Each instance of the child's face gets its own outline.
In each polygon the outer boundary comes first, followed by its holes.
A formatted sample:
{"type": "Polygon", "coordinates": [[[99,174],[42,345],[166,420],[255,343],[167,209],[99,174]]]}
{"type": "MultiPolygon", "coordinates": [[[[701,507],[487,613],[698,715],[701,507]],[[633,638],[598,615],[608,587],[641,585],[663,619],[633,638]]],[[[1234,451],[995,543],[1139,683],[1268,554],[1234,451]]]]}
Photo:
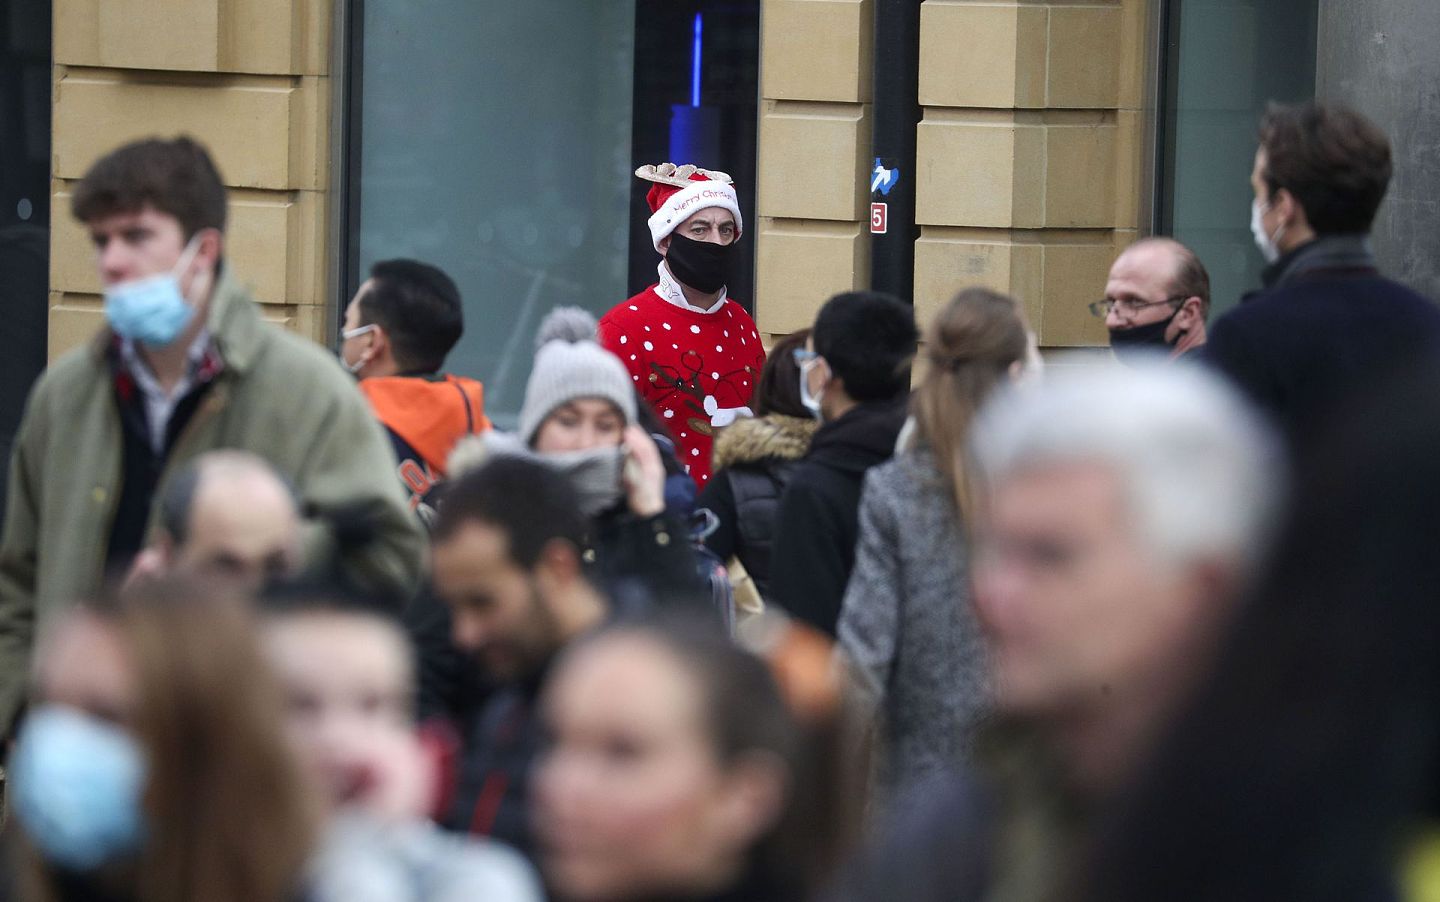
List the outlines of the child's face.
{"type": "Polygon", "coordinates": [[[287,697],[287,729],[312,779],[333,805],[366,804],[378,794],[390,791],[395,780],[412,783],[417,777],[409,771],[420,766],[413,733],[409,653],[403,635],[392,625],[368,616],[328,612],[279,615],[267,627],[266,648],[287,697]]]}

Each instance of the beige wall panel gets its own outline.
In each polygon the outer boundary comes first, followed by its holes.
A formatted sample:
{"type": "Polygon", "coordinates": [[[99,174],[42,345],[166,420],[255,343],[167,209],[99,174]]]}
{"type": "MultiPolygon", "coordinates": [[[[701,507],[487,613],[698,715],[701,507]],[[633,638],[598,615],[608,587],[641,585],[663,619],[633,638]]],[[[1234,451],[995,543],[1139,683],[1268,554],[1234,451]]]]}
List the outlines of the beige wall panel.
{"type": "Polygon", "coordinates": [[[1142,184],[1144,169],[1144,139],[1145,117],[1142,112],[1130,110],[1117,111],[1115,162],[1115,214],[1114,223],[1119,227],[1136,227],[1140,224],[1141,212],[1142,184]]]}
{"type": "Polygon", "coordinates": [[[1045,127],[1046,156],[1045,191],[1045,225],[1052,228],[1095,227],[1113,227],[1116,213],[1115,187],[1116,173],[1116,127],[1112,124],[1094,125],[1052,125],[1045,127]]]}
{"type": "MultiPolygon", "coordinates": [[[[944,117],[944,112],[927,109],[917,133],[917,222],[924,225],[1008,227],[1016,224],[1017,168],[1033,166],[1033,139],[1012,123],[972,122],[944,117]]],[[[1023,217],[1028,221],[1035,211],[1028,199],[1022,198],[1023,217]]],[[[1020,190],[1028,196],[1032,189],[1029,180],[1020,190]]]]}
{"type": "Polygon", "coordinates": [[[329,0],[57,0],[55,7],[55,60],[61,64],[155,70],[322,75],[327,73],[331,25],[329,0]]]}
{"type": "Polygon", "coordinates": [[[1044,244],[1035,239],[1035,234],[1043,237],[1044,233],[1019,233],[1024,240],[1016,245],[1012,253],[1014,261],[1009,291],[1024,307],[1028,322],[1033,330],[1039,331],[1043,318],[1045,291],[1044,244]]]}
{"type": "Polygon", "coordinates": [[[297,308],[286,305],[274,304],[261,304],[260,309],[262,318],[271,323],[293,331],[300,331],[297,329],[296,314],[297,308]]]}
{"type": "Polygon", "coordinates": [[[763,61],[761,67],[761,96],[768,99],[820,101],[865,102],[871,98],[872,76],[869,63],[872,55],[873,11],[870,0],[766,0],[762,5],[763,61]]]}
{"type": "Polygon", "coordinates": [[[917,321],[922,327],[958,292],[966,288],[980,286],[1012,295],[1023,304],[1032,323],[1040,323],[1043,289],[1043,248],[1038,244],[1016,241],[1008,230],[985,234],[980,230],[956,230],[925,228],[916,244],[916,297],[917,321]]]}
{"type": "Polygon", "coordinates": [[[1108,336],[1102,320],[1092,316],[1087,304],[1103,296],[1105,283],[1114,254],[1114,246],[1108,241],[1100,244],[1049,245],[1044,248],[1044,300],[1039,332],[1041,344],[1047,347],[1082,347],[1108,344],[1108,336]]]}
{"type": "Polygon", "coordinates": [[[94,295],[78,295],[52,291],[50,295],[50,309],[48,325],[48,356],[51,361],[66,352],[85,343],[105,324],[101,298],[94,295]]]}
{"type": "Polygon", "coordinates": [[[52,12],[53,32],[52,56],[56,63],[78,65],[99,65],[99,12],[100,0],[53,0],[52,12]]]}
{"type": "Polygon", "coordinates": [[[1123,229],[1114,231],[1111,242],[1112,260],[1116,257],[1126,248],[1130,245],[1139,240],[1140,236],[1138,229],[1123,229]]]}
{"type": "Polygon", "coordinates": [[[1151,0],[1121,0],[1121,31],[1119,49],[1119,70],[1118,107],[1124,109],[1141,109],[1146,101],[1146,84],[1148,56],[1151,52],[1148,9],[1151,0]]]}
{"type": "MultiPolygon", "coordinates": [[[[322,209],[325,195],[315,192],[257,192],[231,191],[227,227],[227,258],[238,274],[252,286],[258,300],[294,304],[322,304],[324,238],[322,209]]],[[[84,227],[70,218],[69,205],[74,183],[60,183],[52,200],[51,285],[57,290],[99,294],[101,287],[94,253],[84,227]]]]}
{"type": "Polygon", "coordinates": [[[326,191],[329,184],[330,79],[305,77],[291,80],[297,86],[292,89],[288,138],[290,151],[290,183],[286,186],[294,189],[326,191]]]}
{"type": "Polygon", "coordinates": [[[757,188],[758,215],[779,218],[855,221],[864,220],[868,193],[868,154],[871,142],[869,107],[853,104],[796,103],[767,100],[762,104],[759,138],[761,152],[760,183],[757,188]]]}
{"type": "Polygon", "coordinates": [[[869,231],[859,223],[762,219],[757,251],[757,296],[764,299],[757,304],[758,326],[768,334],[785,334],[811,325],[820,306],[832,295],[867,285],[869,278],[869,231]]]}
{"type": "Polygon", "coordinates": [[[220,63],[220,0],[104,0],[98,4],[99,26],[98,58],[94,63],[100,66],[144,69],[217,71],[220,63]]]}
{"type": "Polygon", "coordinates": [[[327,330],[331,317],[335,315],[328,306],[321,305],[303,305],[292,308],[293,314],[290,318],[289,329],[322,345],[328,345],[331,339],[327,330]]]}
{"type": "Polygon", "coordinates": [[[1050,8],[1049,43],[1046,107],[1055,108],[1114,108],[1119,98],[1122,20],[1119,6],[1055,6],[1050,8]]]}
{"type": "Polygon", "coordinates": [[[295,192],[291,204],[289,229],[293,240],[288,281],[287,301],[297,304],[325,306],[332,303],[329,291],[329,268],[327,264],[328,240],[328,197],[327,192],[295,192]]]}
{"type": "Polygon", "coordinates": [[[70,199],[73,186],[53,181],[51,207],[50,260],[49,266],[51,290],[99,294],[101,287],[94,248],[84,227],[70,216],[70,199]]]}
{"type": "Polygon", "coordinates": [[[325,0],[220,0],[222,9],[220,56],[223,71],[286,74],[323,75],[328,72],[329,33],[331,29],[329,2],[325,0]]]}
{"type": "Polygon", "coordinates": [[[315,208],[324,203],[324,195],[314,192],[263,193],[259,192],[233,192],[230,200],[229,256],[237,274],[251,285],[256,298],[262,302],[301,305],[323,303],[315,270],[321,262],[325,237],[315,208]]]}
{"type": "Polygon", "coordinates": [[[1048,135],[1046,128],[1033,125],[1017,128],[1016,135],[1013,180],[1012,224],[1018,227],[1040,227],[1046,223],[1045,211],[1047,202],[1045,174],[1049,168],[1047,139],[1048,135]]]}
{"type": "Polygon", "coordinates": [[[921,51],[918,101],[924,106],[1003,108],[1044,106],[1047,11],[1040,7],[926,2],[921,9],[921,51]]]}
{"type": "Polygon", "coordinates": [[[209,147],[228,185],[245,187],[320,189],[325,175],[321,147],[328,130],[322,79],[231,77],[218,84],[206,79],[156,75],[134,75],[106,70],[68,70],[58,83],[55,96],[53,135],[54,175],[78,179],[98,157],[124,142],[152,135],[191,134],[209,147]]]}
{"type": "Polygon", "coordinates": [[[957,292],[965,287],[980,286],[1007,293],[1010,289],[1014,264],[1014,244],[1005,241],[986,242],[937,236],[927,228],[915,245],[915,303],[917,324],[923,330],[941,307],[957,292]]]}
{"type": "Polygon", "coordinates": [[[231,197],[229,208],[230,219],[227,231],[227,259],[233,274],[249,287],[254,297],[263,303],[300,302],[290,292],[290,277],[292,249],[305,240],[306,236],[293,234],[291,220],[292,194],[276,192],[268,195],[252,194],[243,198],[231,197]]]}

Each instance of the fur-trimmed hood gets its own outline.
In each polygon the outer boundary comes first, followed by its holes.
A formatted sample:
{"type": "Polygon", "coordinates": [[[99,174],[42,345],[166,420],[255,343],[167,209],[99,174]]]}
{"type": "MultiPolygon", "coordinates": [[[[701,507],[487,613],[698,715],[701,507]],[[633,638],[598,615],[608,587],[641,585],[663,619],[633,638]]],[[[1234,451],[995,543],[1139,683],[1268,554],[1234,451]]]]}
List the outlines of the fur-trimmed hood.
{"type": "Polygon", "coordinates": [[[760,418],[742,418],[720,432],[715,441],[713,455],[715,471],[739,464],[749,464],[771,459],[798,460],[807,453],[812,439],[820,424],[812,419],[773,414],[760,418]]]}

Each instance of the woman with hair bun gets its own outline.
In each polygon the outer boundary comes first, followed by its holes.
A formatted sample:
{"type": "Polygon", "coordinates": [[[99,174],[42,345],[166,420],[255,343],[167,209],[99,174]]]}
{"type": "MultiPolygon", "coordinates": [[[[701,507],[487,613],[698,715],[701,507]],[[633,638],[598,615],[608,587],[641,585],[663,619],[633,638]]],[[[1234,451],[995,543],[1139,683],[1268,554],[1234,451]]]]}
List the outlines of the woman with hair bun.
{"type": "Polygon", "coordinates": [[[1016,300],[978,287],[960,292],[929,324],[922,349],[923,377],[912,398],[912,423],[902,436],[898,456],[867,473],[860,511],[860,538],[839,621],[838,639],[852,667],[860,695],[872,706],[879,721],[877,791],[885,798],[923,778],[949,771],[965,761],[970,736],[987,703],[982,641],[966,592],[968,563],[965,526],[971,507],[967,445],[972,418],[993,388],[1023,375],[1034,344],[1016,300]]]}

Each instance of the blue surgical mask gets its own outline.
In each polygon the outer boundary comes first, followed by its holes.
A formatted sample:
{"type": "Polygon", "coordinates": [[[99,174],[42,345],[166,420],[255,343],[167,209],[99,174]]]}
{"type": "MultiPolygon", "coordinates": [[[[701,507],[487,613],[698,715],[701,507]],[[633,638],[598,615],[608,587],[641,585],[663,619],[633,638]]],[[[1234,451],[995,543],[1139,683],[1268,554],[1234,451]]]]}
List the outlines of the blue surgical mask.
{"type": "Polygon", "coordinates": [[[114,332],[122,337],[141,342],[152,347],[162,347],[173,343],[190,322],[195,312],[181,292],[179,275],[189,266],[198,248],[199,232],[190,241],[172,271],[109,286],[104,291],[106,316],[114,332]]]}
{"type": "Polygon", "coordinates": [[[141,797],[146,779],[144,756],[133,738],[119,728],[71,708],[51,705],[36,709],[27,717],[13,754],[7,780],[16,818],[42,855],[55,864],[75,871],[88,871],[140,848],[144,833],[141,797]]]}

